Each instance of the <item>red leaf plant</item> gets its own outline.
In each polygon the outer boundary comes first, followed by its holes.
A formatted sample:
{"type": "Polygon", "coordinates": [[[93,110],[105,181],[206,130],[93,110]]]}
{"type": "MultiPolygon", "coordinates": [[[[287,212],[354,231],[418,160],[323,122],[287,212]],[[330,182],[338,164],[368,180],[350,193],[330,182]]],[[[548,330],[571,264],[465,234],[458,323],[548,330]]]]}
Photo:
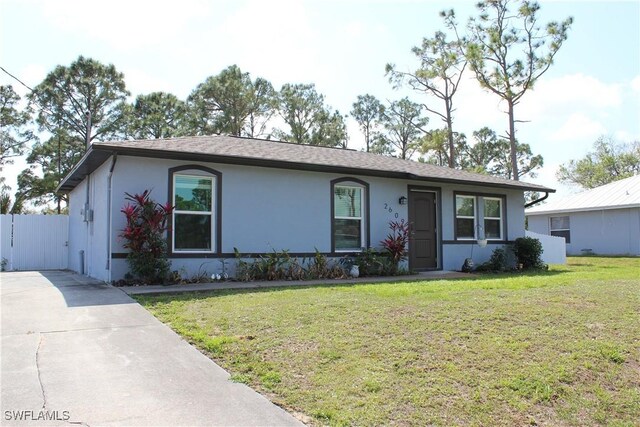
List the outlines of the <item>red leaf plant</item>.
{"type": "Polygon", "coordinates": [[[381,243],[384,249],[390,256],[393,270],[397,271],[399,262],[406,258],[407,252],[407,245],[409,240],[410,232],[409,222],[408,224],[403,218],[401,221],[389,221],[389,227],[391,231],[381,243]]]}
{"type": "Polygon", "coordinates": [[[150,199],[150,190],[146,190],[141,194],[133,194],[125,193],[128,203],[120,210],[126,216],[126,225],[119,236],[125,241],[123,247],[130,251],[127,257],[131,271],[145,282],[164,281],[169,271],[170,264],[166,257],[166,242],[164,238],[164,234],[168,227],[168,219],[174,208],[168,203],[162,205],[150,199]]]}

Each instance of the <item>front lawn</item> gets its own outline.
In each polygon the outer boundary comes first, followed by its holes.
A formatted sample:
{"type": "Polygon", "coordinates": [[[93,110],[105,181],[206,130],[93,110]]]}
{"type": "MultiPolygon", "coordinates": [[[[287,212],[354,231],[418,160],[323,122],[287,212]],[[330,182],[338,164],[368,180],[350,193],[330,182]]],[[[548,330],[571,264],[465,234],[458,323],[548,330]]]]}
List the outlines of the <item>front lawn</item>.
{"type": "Polygon", "coordinates": [[[640,258],[570,258],[567,266],[555,267],[544,274],[485,276],[476,279],[264,290],[223,291],[195,295],[136,297],[140,303],[231,373],[233,380],[247,383],[289,411],[307,415],[311,424],[352,425],[637,425],[640,419],[640,258]]]}

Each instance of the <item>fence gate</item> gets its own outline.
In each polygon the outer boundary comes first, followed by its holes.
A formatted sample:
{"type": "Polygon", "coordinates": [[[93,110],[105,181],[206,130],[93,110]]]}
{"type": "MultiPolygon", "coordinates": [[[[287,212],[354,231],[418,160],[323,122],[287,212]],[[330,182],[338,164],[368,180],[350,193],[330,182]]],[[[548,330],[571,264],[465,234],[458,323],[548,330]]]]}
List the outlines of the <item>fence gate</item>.
{"type": "Polygon", "coordinates": [[[68,265],[68,215],[0,215],[0,225],[1,235],[0,256],[5,270],[51,270],[66,269],[68,265]]]}

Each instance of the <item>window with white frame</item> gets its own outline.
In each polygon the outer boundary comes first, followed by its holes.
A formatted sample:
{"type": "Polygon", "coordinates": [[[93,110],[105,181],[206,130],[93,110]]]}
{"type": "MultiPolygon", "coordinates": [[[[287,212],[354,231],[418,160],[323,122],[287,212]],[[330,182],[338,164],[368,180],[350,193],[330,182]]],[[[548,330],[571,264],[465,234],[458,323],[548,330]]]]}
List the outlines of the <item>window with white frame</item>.
{"type": "Polygon", "coordinates": [[[216,178],[212,176],[185,175],[175,173],[173,177],[173,202],[174,208],[172,228],[172,251],[177,252],[214,252],[215,213],[214,200],[216,178]]]}
{"type": "Polygon", "coordinates": [[[502,232],[503,228],[502,223],[502,198],[483,197],[484,207],[484,238],[490,240],[502,240],[502,232]]]}
{"type": "Polygon", "coordinates": [[[570,220],[569,216],[560,216],[558,217],[550,217],[550,234],[553,236],[564,237],[566,243],[570,243],[570,220]]]}
{"type": "Polygon", "coordinates": [[[333,238],[335,251],[359,251],[366,246],[365,235],[365,187],[353,184],[336,184],[333,188],[333,203],[334,207],[333,218],[333,238]]]}
{"type": "Polygon", "coordinates": [[[455,222],[456,220],[455,229],[455,235],[456,239],[476,239],[476,200],[475,196],[461,195],[456,195],[455,200],[455,222]]]}

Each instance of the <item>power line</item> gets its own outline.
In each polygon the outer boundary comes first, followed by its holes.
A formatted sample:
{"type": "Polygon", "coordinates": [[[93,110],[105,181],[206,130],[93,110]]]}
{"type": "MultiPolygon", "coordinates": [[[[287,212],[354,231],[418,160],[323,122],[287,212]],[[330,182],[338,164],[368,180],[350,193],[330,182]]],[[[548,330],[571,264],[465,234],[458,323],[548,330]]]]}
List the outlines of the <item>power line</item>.
{"type": "Polygon", "coordinates": [[[34,89],[30,87],[22,81],[20,79],[9,72],[4,68],[1,66],[0,65],[0,70],[1,70],[6,74],[18,82],[27,89],[32,92],[34,91],[34,89]]]}
{"type": "MultiPolygon", "coordinates": [[[[37,104],[41,111],[45,113],[50,116],[55,116],[55,114],[48,108],[36,97],[35,99],[31,99],[30,102],[37,104]]],[[[35,90],[26,84],[16,76],[7,71],[4,67],[0,66],[0,70],[1,70],[9,76],[18,82],[27,89],[31,92],[35,93],[35,90]]],[[[53,133],[49,126],[45,124],[44,126],[49,132],[53,133]]]]}

